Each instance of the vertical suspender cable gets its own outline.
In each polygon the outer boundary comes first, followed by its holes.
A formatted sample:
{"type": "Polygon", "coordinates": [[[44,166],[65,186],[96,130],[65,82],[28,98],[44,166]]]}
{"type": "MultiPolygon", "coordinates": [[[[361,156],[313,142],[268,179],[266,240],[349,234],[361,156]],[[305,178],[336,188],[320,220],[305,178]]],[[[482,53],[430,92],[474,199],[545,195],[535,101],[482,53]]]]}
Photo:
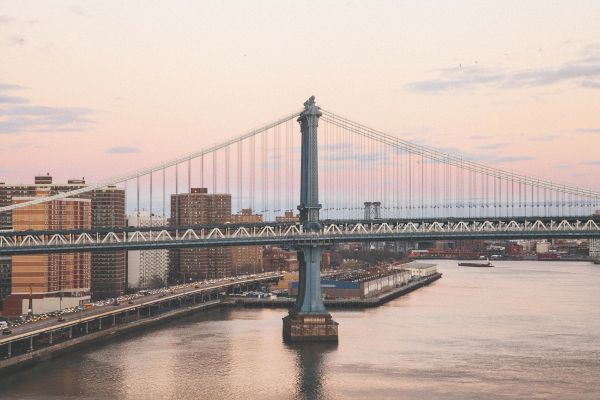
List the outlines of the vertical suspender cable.
{"type": "Polygon", "coordinates": [[[175,223],[176,225],[180,225],[179,211],[180,198],[179,200],[179,188],[178,183],[179,177],[178,168],[178,164],[175,164],[175,185],[176,197],[175,208],[176,206],[175,215],[175,223]]]}
{"type": "MultiPolygon", "coordinates": [[[[149,189],[150,193],[149,204],[149,221],[151,228],[153,225],[153,176],[152,171],[150,171],[149,178],[149,189]]],[[[139,226],[139,222],[138,220],[138,224],[139,226]]]]}
{"type": "Polygon", "coordinates": [[[218,193],[217,182],[217,166],[218,162],[217,158],[218,154],[218,150],[214,150],[212,153],[212,185],[213,193],[218,193]]]}
{"type": "Polygon", "coordinates": [[[187,222],[188,226],[192,224],[191,217],[191,203],[190,205],[191,199],[191,158],[188,158],[187,179],[187,222]]]}
{"type": "Polygon", "coordinates": [[[232,193],[230,191],[230,146],[227,146],[225,149],[225,189],[224,193],[228,194],[232,193]]]}
{"type": "Polygon", "coordinates": [[[205,188],[204,175],[204,154],[201,154],[200,159],[200,171],[199,176],[200,174],[200,187],[205,188]]]}
{"type": "Polygon", "coordinates": [[[249,174],[249,183],[250,187],[249,194],[250,207],[255,210],[255,136],[251,136],[249,140],[249,164],[248,168],[249,174]]]}
{"type": "Polygon", "coordinates": [[[237,180],[237,199],[238,197],[237,208],[240,212],[243,207],[242,203],[243,201],[243,170],[242,166],[243,162],[243,153],[242,155],[243,148],[243,144],[241,140],[237,142],[237,172],[236,176],[237,180]]]}

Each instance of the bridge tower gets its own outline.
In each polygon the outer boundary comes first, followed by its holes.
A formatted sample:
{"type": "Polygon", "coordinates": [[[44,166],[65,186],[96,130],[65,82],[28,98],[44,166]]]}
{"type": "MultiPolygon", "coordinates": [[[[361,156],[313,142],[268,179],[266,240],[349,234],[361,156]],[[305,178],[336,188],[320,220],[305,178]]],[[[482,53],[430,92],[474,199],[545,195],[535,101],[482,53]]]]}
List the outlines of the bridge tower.
{"type": "Polygon", "coordinates": [[[283,318],[283,335],[285,340],[289,342],[304,341],[338,341],[338,323],[332,320],[331,315],[326,311],[321,294],[321,284],[320,267],[322,250],[325,244],[319,240],[318,233],[321,227],[319,220],[319,211],[321,207],[318,196],[318,143],[317,130],[319,118],[322,114],[319,107],[315,105],[315,99],[312,95],[304,104],[304,110],[298,118],[301,128],[301,192],[299,209],[300,213],[300,221],[303,225],[305,233],[315,235],[315,240],[309,240],[298,246],[299,270],[299,285],[296,303],[287,316],[283,318]]]}

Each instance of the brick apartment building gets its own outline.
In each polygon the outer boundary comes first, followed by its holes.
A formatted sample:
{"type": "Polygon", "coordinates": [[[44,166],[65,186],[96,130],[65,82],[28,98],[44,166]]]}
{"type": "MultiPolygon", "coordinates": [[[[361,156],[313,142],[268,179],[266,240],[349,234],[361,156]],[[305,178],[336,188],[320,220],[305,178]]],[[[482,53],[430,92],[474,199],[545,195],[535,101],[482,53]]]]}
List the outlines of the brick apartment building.
{"type": "MultiPolygon", "coordinates": [[[[177,225],[225,224],[231,222],[231,194],[208,194],[207,188],[191,188],[191,193],[171,194],[171,211],[170,224],[177,225]]],[[[171,278],[175,281],[219,278],[231,275],[232,257],[231,249],[227,247],[217,247],[213,248],[200,248],[171,250],[171,278]]]]}
{"type": "MultiPolygon", "coordinates": [[[[262,261],[263,251],[262,246],[237,246],[231,248],[232,258],[232,273],[235,275],[239,274],[260,272],[262,269],[262,261]]],[[[263,222],[263,217],[259,214],[253,214],[252,209],[242,209],[239,213],[231,216],[231,223],[236,224],[263,222]]]]}

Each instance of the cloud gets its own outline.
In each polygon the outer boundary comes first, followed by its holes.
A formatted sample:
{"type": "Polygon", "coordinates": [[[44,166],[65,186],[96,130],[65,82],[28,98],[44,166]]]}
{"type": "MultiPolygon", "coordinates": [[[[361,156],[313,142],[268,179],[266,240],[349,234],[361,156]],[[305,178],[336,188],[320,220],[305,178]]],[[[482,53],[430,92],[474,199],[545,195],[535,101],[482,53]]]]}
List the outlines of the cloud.
{"type": "Polygon", "coordinates": [[[89,117],[92,113],[91,109],[79,107],[56,107],[33,105],[27,98],[3,93],[18,90],[23,90],[24,88],[20,86],[12,84],[0,84],[0,134],[9,134],[25,132],[42,132],[75,131],[86,128],[92,122],[89,117]]]}
{"type": "Polygon", "coordinates": [[[580,133],[600,133],[600,128],[581,128],[579,129],[575,130],[580,133]]]}
{"type": "Polygon", "coordinates": [[[328,152],[333,152],[344,151],[354,148],[353,143],[345,141],[346,142],[327,143],[319,146],[319,151],[328,152]]]}
{"type": "Polygon", "coordinates": [[[469,139],[476,140],[486,140],[493,136],[487,135],[473,135],[469,137],[471,138],[469,139]]]}
{"type": "Polygon", "coordinates": [[[418,92],[441,92],[449,90],[464,89],[470,89],[484,84],[497,83],[505,79],[505,75],[491,70],[479,67],[461,67],[453,69],[445,69],[441,71],[442,77],[437,79],[425,80],[408,83],[406,87],[410,90],[418,92]]]}
{"type": "Polygon", "coordinates": [[[600,89],[600,80],[596,81],[583,81],[581,84],[582,87],[593,89],[600,89]]]}
{"type": "MultiPolygon", "coordinates": [[[[355,152],[346,152],[330,153],[323,156],[324,161],[351,161],[356,162],[363,161],[367,162],[372,161],[376,161],[387,160],[387,156],[386,152],[382,150],[383,151],[378,151],[361,153],[355,152]]],[[[394,150],[389,150],[390,155],[394,150]]]]}
{"type": "Polygon", "coordinates": [[[19,96],[16,96],[4,95],[0,93],[0,104],[14,104],[27,103],[28,101],[27,99],[19,96]]]}
{"type": "Polygon", "coordinates": [[[574,165],[570,164],[562,163],[564,164],[559,164],[555,166],[555,168],[560,169],[567,169],[572,167],[574,165]]]}
{"type": "Polygon", "coordinates": [[[6,84],[0,83],[0,91],[6,91],[15,90],[24,89],[24,87],[19,85],[11,84],[6,84]]]}
{"type": "Polygon", "coordinates": [[[555,139],[559,138],[559,135],[553,134],[546,134],[548,135],[535,136],[529,137],[529,140],[534,141],[551,141],[555,139]]]}
{"type": "Polygon", "coordinates": [[[124,146],[116,146],[110,148],[106,150],[106,153],[113,154],[118,154],[137,153],[141,151],[138,147],[124,146]]]}
{"type": "Polygon", "coordinates": [[[486,158],[486,162],[487,161],[491,163],[508,163],[524,161],[530,161],[535,159],[534,157],[528,156],[520,156],[517,155],[513,156],[506,156],[494,158],[486,158]]]}
{"type": "Polygon", "coordinates": [[[461,67],[439,70],[439,77],[433,79],[411,82],[404,86],[411,91],[427,93],[439,93],[447,91],[468,90],[486,86],[492,86],[500,88],[538,87],[567,82],[573,83],[581,87],[595,89],[600,88],[600,53],[596,50],[589,50],[582,58],[556,67],[539,68],[517,71],[503,71],[480,67],[461,67]]]}
{"type": "Polygon", "coordinates": [[[583,47],[579,53],[581,57],[587,60],[595,60],[600,59],[600,43],[592,43],[583,47]]]}
{"type": "Polygon", "coordinates": [[[595,166],[600,165],[600,160],[587,160],[589,161],[584,161],[580,163],[586,165],[591,165],[595,166]]]}
{"type": "Polygon", "coordinates": [[[13,21],[13,19],[5,15],[0,15],[0,24],[3,24],[8,23],[13,21]]]}
{"type": "Polygon", "coordinates": [[[24,37],[14,35],[8,38],[8,44],[11,46],[22,46],[25,44],[25,40],[24,37]]]}
{"type": "Polygon", "coordinates": [[[85,16],[85,13],[83,9],[80,5],[74,5],[69,8],[69,10],[70,12],[76,15],[81,16],[85,16]]]}
{"type": "Polygon", "coordinates": [[[509,143],[494,143],[490,144],[478,146],[478,149],[485,150],[495,150],[509,146],[509,143]]]}
{"type": "Polygon", "coordinates": [[[600,77],[600,62],[593,60],[593,62],[585,61],[572,63],[556,68],[536,69],[522,72],[514,73],[508,76],[504,86],[510,87],[531,86],[543,86],[558,83],[563,81],[574,80],[585,78],[593,78],[600,77]]]}
{"type": "Polygon", "coordinates": [[[6,145],[0,145],[0,151],[7,151],[5,150],[12,151],[18,150],[22,149],[27,148],[30,146],[28,144],[19,142],[19,143],[10,144],[6,145]]]}

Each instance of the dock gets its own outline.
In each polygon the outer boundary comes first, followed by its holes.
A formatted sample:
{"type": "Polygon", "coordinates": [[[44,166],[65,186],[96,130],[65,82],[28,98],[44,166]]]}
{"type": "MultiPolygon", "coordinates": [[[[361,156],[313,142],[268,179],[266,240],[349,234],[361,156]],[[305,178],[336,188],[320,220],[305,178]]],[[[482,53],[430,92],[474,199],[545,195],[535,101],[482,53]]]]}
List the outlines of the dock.
{"type": "MultiPolygon", "coordinates": [[[[424,286],[426,286],[442,277],[442,273],[436,273],[428,277],[413,281],[407,284],[379,294],[377,296],[365,298],[335,298],[331,299],[325,298],[324,303],[327,308],[338,308],[355,309],[370,308],[379,306],[413,291],[424,286]]],[[[223,305],[238,306],[253,308],[290,308],[295,303],[295,298],[291,297],[279,297],[274,299],[242,297],[238,296],[228,296],[223,303],[223,305]]]]}

